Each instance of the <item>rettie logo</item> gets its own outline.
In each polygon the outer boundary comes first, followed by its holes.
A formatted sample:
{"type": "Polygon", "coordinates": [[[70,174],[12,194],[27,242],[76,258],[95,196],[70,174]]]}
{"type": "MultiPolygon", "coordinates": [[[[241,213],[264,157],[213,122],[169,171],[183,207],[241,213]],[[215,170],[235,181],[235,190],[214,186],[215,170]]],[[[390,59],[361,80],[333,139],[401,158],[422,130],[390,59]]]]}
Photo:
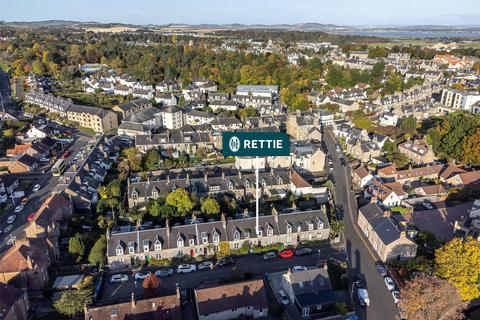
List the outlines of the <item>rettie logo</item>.
{"type": "Polygon", "coordinates": [[[240,141],[238,137],[236,136],[232,136],[229,141],[229,147],[231,151],[232,152],[237,153],[240,148],[240,141]]]}

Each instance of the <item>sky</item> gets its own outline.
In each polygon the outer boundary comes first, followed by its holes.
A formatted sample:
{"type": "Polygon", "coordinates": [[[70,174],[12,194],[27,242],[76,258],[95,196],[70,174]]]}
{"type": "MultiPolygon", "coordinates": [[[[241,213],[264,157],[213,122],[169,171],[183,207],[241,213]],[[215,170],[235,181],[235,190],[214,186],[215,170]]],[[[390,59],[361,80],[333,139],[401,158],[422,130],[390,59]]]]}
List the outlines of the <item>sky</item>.
{"type": "Polygon", "coordinates": [[[136,24],[165,24],[172,23],[201,24],[205,23],[218,24],[240,23],[245,24],[290,24],[310,22],[341,25],[480,25],[480,0],[317,0],[167,0],[22,0],[0,0],[0,20],[12,21],[70,20],[77,21],[116,22],[136,24]]]}

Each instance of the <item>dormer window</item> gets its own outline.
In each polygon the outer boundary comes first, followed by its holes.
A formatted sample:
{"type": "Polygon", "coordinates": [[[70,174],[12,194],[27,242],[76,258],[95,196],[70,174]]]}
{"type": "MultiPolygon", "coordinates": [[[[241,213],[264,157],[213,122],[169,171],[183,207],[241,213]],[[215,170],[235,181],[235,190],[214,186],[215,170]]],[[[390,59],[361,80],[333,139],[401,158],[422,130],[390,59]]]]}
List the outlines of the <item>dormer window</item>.
{"type": "Polygon", "coordinates": [[[248,180],[245,180],[245,181],[244,185],[245,183],[245,188],[251,188],[250,183],[248,180]]]}
{"type": "Polygon", "coordinates": [[[240,240],[240,232],[237,230],[236,229],[233,236],[235,241],[240,240]]]}
{"type": "Polygon", "coordinates": [[[216,231],[213,235],[213,241],[214,243],[218,243],[220,239],[220,237],[218,233],[216,231]]]}
{"type": "Polygon", "coordinates": [[[317,229],[323,229],[324,227],[324,222],[322,220],[318,219],[317,224],[317,229]]]}
{"type": "Polygon", "coordinates": [[[180,248],[184,247],[184,241],[180,236],[177,240],[177,247],[180,248]]]}
{"type": "Polygon", "coordinates": [[[149,250],[149,240],[143,240],[143,250],[144,252],[148,252],[149,250]]]}
{"type": "Polygon", "coordinates": [[[132,199],[134,200],[138,200],[138,193],[134,190],[131,195],[132,195],[132,199]]]}
{"type": "Polygon", "coordinates": [[[160,241],[158,240],[157,240],[154,245],[155,251],[161,251],[162,249],[162,245],[160,241]]]}
{"type": "Polygon", "coordinates": [[[250,237],[250,232],[251,231],[248,230],[244,231],[244,235],[245,239],[251,238],[250,237]]]}
{"type": "Polygon", "coordinates": [[[129,243],[128,248],[129,253],[132,254],[135,252],[135,248],[133,243],[129,243]]]}
{"type": "Polygon", "coordinates": [[[267,185],[267,183],[265,179],[263,178],[262,177],[261,182],[262,187],[266,187],[267,185]]]}
{"type": "Polygon", "coordinates": [[[117,317],[117,310],[116,309],[112,309],[111,313],[111,317],[117,317]]]}
{"type": "Polygon", "coordinates": [[[267,228],[267,236],[273,236],[273,228],[269,225],[267,228]]]}
{"type": "Polygon", "coordinates": [[[302,230],[302,229],[301,225],[298,225],[297,228],[297,232],[301,232],[302,230]]]}
{"type": "Polygon", "coordinates": [[[194,246],[195,244],[194,239],[189,239],[189,246],[194,246]]]}
{"type": "Polygon", "coordinates": [[[206,232],[203,232],[202,235],[202,242],[203,244],[207,244],[208,242],[208,236],[206,232]]]}
{"type": "Polygon", "coordinates": [[[307,220],[308,231],[312,231],[313,229],[313,225],[314,227],[313,222],[309,221],[308,221],[307,220]]]}
{"type": "Polygon", "coordinates": [[[258,231],[258,237],[262,237],[263,236],[263,232],[260,228],[258,231]]]}
{"type": "Polygon", "coordinates": [[[287,225],[286,230],[287,234],[292,233],[292,225],[288,224],[287,225]]]}
{"type": "Polygon", "coordinates": [[[124,253],[123,247],[120,245],[118,245],[116,249],[116,253],[117,257],[119,255],[123,255],[124,253]]]}
{"type": "Polygon", "coordinates": [[[152,197],[154,198],[158,198],[158,191],[155,187],[152,191],[152,197]]]}

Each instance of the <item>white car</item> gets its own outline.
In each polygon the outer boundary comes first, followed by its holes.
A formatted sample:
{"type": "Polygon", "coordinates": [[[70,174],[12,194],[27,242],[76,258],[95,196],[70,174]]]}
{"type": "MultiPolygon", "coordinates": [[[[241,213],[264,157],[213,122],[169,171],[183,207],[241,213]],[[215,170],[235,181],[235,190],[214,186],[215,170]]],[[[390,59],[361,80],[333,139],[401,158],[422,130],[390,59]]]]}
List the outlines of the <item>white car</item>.
{"type": "Polygon", "coordinates": [[[304,266],[296,266],[292,267],[291,272],[292,270],[292,273],[305,271],[308,269],[304,266]]]}
{"type": "Polygon", "coordinates": [[[288,297],[283,289],[280,289],[278,292],[281,303],[286,306],[287,305],[291,302],[290,301],[288,297]]]}
{"type": "Polygon", "coordinates": [[[50,158],[43,157],[38,160],[41,162],[50,162],[50,158]]]}
{"type": "Polygon", "coordinates": [[[38,184],[37,184],[33,186],[32,191],[34,192],[38,192],[40,190],[41,186],[38,184]]]}
{"type": "Polygon", "coordinates": [[[11,224],[9,225],[4,229],[3,233],[6,234],[10,232],[12,228],[12,225],[11,224]]]}
{"type": "Polygon", "coordinates": [[[423,202],[422,205],[423,207],[429,210],[435,209],[434,208],[432,204],[427,202],[423,202]]]}
{"type": "Polygon", "coordinates": [[[128,275],[124,274],[114,274],[116,275],[112,275],[111,278],[110,282],[113,283],[120,283],[127,282],[129,278],[128,275]]]}
{"type": "Polygon", "coordinates": [[[15,207],[15,213],[17,213],[21,212],[24,208],[24,206],[22,205],[18,205],[20,206],[15,207]]]}
{"type": "Polygon", "coordinates": [[[392,279],[393,278],[391,278],[387,276],[387,277],[384,278],[384,281],[388,289],[391,291],[395,290],[395,284],[392,279]]]}
{"type": "Polygon", "coordinates": [[[15,221],[16,217],[15,215],[10,215],[12,216],[9,216],[7,220],[7,224],[11,224],[15,221]]]}
{"type": "Polygon", "coordinates": [[[396,303],[397,305],[400,300],[400,296],[399,291],[395,290],[391,292],[395,305],[396,303]]]}
{"type": "Polygon", "coordinates": [[[275,252],[271,251],[272,252],[267,252],[263,255],[263,259],[265,260],[269,260],[275,258],[276,256],[275,252]]]}
{"type": "Polygon", "coordinates": [[[202,262],[198,267],[198,270],[211,269],[213,269],[214,265],[215,264],[211,261],[206,261],[202,262]]]}
{"type": "Polygon", "coordinates": [[[162,268],[164,269],[160,269],[154,272],[157,277],[165,277],[169,276],[173,274],[173,269],[169,268],[162,268]]]}
{"type": "Polygon", "coordinates": [[[177,267],[177,273],[186,273],[195,272],[197,269],[196,265],[190,264],[182,264],[177,267]]]}
{"type": "Polygon", "coordinates": [[[134,277],[136,281],[137,280],[142,280],[150,276],[151,274],[151,272],[147,271],[140,271],[142,272],[137,272],[134,277]]]}

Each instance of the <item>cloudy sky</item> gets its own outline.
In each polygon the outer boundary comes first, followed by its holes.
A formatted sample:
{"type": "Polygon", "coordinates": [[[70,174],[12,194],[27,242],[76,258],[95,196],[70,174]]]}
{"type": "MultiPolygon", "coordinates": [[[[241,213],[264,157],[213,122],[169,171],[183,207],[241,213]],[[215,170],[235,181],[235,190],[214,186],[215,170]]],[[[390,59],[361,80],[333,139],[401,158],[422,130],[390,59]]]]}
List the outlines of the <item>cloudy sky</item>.
{"type": "Polygon", "coordinates": [[[33,21],[57,19],[81,21],[116,22],[139,24],[156,24],[179,23],[195,24],[208,23],[278,24],[283,23],[290,24],[308,22],[325,23],[341,25],[422,25],[432,24],[437,25],[480,25],[480,5],[479,0],[316,0],[171,0],[94,0],[0,0],[0,20],[9,21],[33,21]]]}

